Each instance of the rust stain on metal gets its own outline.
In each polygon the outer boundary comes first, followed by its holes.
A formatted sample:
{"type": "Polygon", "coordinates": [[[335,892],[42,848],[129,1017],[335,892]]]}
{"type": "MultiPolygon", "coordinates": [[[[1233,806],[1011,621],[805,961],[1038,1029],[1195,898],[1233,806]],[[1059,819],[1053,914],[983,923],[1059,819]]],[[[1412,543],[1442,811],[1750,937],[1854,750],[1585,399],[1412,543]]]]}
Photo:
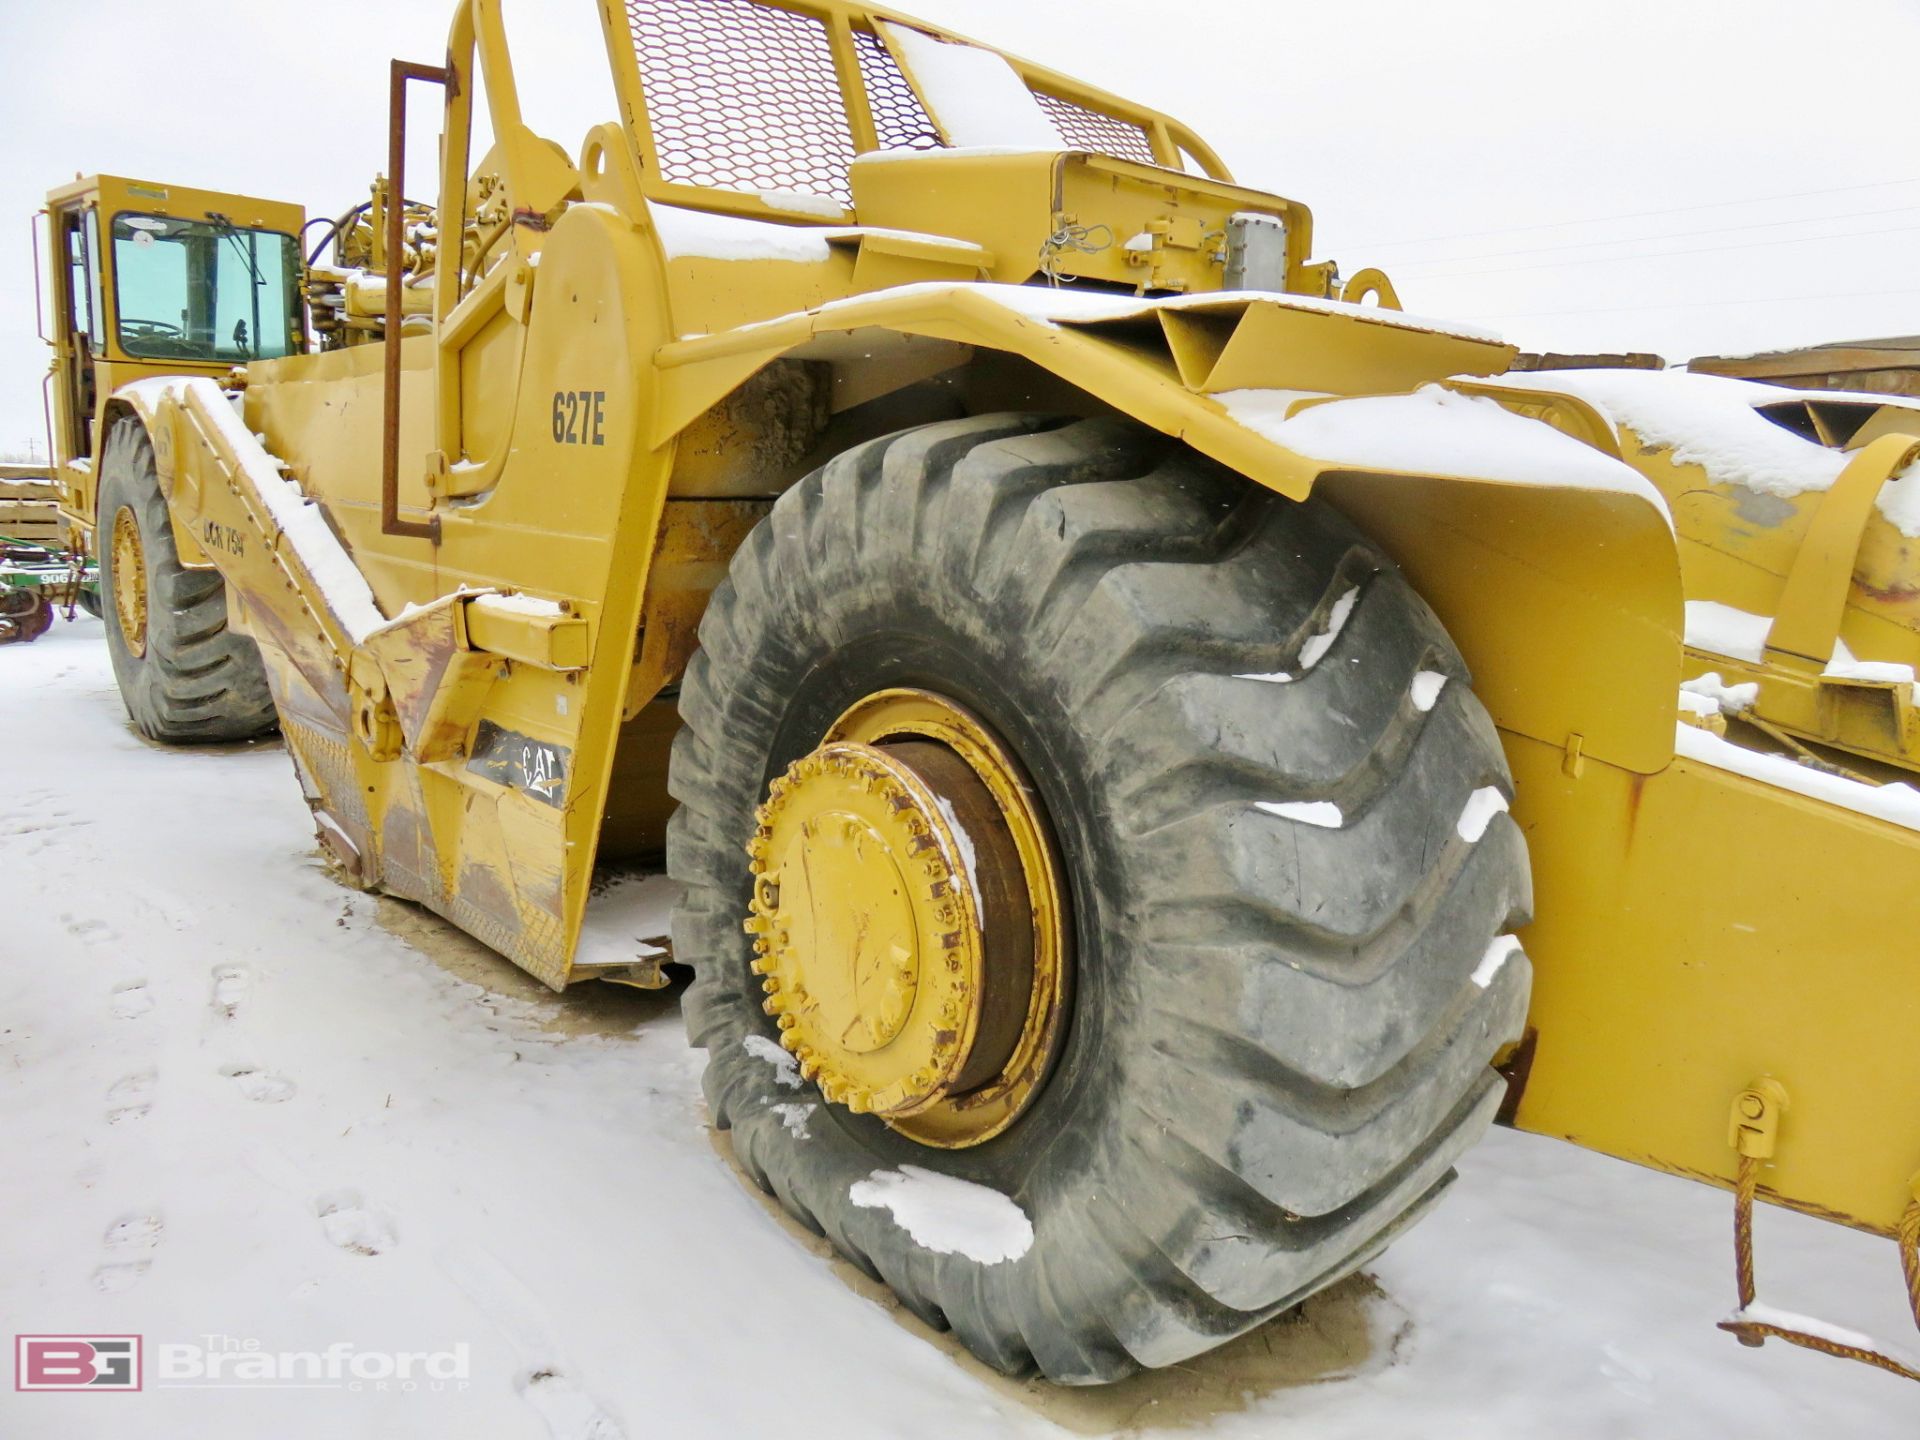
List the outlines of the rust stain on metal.
{"type": "MultiPolygon", "coordinates": [[[[1810,1201],[1784,1196],[1762,1183],[1756,1192],[1759,1197],[1777,1206],[1888,1239],[1897,1238],[1897,1225],[1874,1224],[1842,1211],[1810,1201]]],[[[1730,1192],[1734,1187],[1734,1176],[1684,1166],[1663,1164],[1649,1157],[1639,1162],[1668,1173],[1695,1180],[1730,1192]]],[[[1574,1143],[1582,1143],[1575,1137],[1566,1137],[1574,1143]]]]}
{"type": "Polygon", "coordinates": [[[1643,796],[1646,776],[1638,773],[1632,773],[1628,775],[1626,830],[1626,844],[1628,851],[1632,848],[1636,833],[1636,828],[1643,796]]]}
{"type": "Polygon", "coordinates": [[[1870,584],[1856,572],[1853,577],[1853,585],[1858,592],[1887,603],[1899,605],[1908,604],[1920,599],[1920,586],[1908,584],[1896,584],[1883,587],[1870,584]]]}
{"type": "Polygon", "coordinates": [[[1538,1030],[1530,1026],[1525,1029],[1522,1039],[1506,1063],[1497,1068],[1506,1081],[1506,1092],[1496,1114],[1496,1123],[1509,1126],[1513,1125],[1524,1094],[1536,1054],[1538,1030]]]}
{"type": "Polygon", "coordinates": [[[493,867],[476,863],[464,866],[460,872],[457,892],[461,900],[492,917],[502,926],[517,932],[522,926],[517,899],[511,887],[493,867]]]}

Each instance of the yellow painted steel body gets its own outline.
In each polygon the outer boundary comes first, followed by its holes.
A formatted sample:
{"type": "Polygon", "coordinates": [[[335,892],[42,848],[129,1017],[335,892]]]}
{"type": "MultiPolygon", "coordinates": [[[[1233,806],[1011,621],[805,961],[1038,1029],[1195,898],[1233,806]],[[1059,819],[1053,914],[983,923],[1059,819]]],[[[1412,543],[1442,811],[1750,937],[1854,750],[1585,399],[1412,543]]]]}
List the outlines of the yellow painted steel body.
{"type": "Polygon", "coordinates": [[[1522,935],[1536,961],[1528,1071],[1515,1118],[1517,1126],[1718,1185],[1732,1184],[1725,1108],[1758,1075],[1777,1077],[1794,1097],[1776,1154],[1762,1175],[1762,1195],[1804,1211],[1891,1235],[1910,1196],[1908,1179],[1920,1165],[1920,1010],[1908,937],[1920,923],[1920,835],[1682,757],[1646,779],[1589,763],[1570,777],[1564,752],[1506,735],[1516,788],[1514,814],[1527,834],[1534,863],[1536,920],[1522,935]]]}
{"type": "MultiPolygon", "coordinates": [[[[1920,892],[1920,834],[1675,757],[1676,688],[1682,676],[1682,565],[1694,543],[1641,494],[1443,460],[1292,446],[1241,421],[1225,397],[1244,390],[1399,396],[1435,382],[1616,459],[1622,438],[1576,396],[1487,384],[1515,355],[1501,342],[1326,300],[1333,270],[1312,262],[1306,207],[1236,186],[1198,139],[1161,116],[1015,60],[1027,81],[1138,123],[1162,168],[1194,155],[1205,176],[1064,152],[853,161],[850,210],[802,219],[764,195],[663,181],[624,5],[601,6],[623,120],[591,132],[574,164],[523,124],[495,0],[466,0],[453,25],[440,209],[444,234],[469,213],[469,170],[484,170],[510,202],[483,273],[436,270],[433,332],[401,341],[401,510],[439,519],[439,542],[380,531],[380,346],[252,363],[239,396],[246,423],[324,513],[383,614],[404,618],[363,634],[287,538],[206,396],[135,387],[107,403],[147,424],[178,527],[246,543],[209,548],[270,665],[287,739],[330,841],[361,878],[432,906],[556,987],[580,976],[573,956],[595,861],[620,849],[657,853],[666,812],[665,752],[694,625],[730,554],[787,484],[848,446],[926,415],[1012,407],[1135,417],[1285,497],[1324,496],[1388,549],[1458,642],[1509,752],[1535,867],[1538,921],[1524,935],[1537,978],[1532,1057],[1517,1123],[1682,1173],[1728,1179],[1727,1100],[1761,1071],[1780,1075],[1797,1099],[1768,1185],[1784,1201],[1884,1230],[1898,1213],[1920,1150],[1920,1064],[1910,1038],[1919,991],[1899,962],[1920,892]],[[1284,294],[1218,294],[1218,269],[1188,254],[1185,298],[1047,314],[1032,280],[1026,244],[1110,202],[1116,227],[1252,209],[1288,224],[1284,294]],[[764,247],[691,244],[679,206],[780,225],[788,243],[764,247]],[[473,167],[466,152],[475,104],[488,107],[496,146],[473,167]],[[543,621],[474,591],[509,591],[554,607],[543,621]],[[1809,880],[1783,884],[1778,853],[1819,857],[1809,880]]],[[[856,152],[876,133],[852,47],[890,13],[842,0],[782,0],[781,11],[819,19],[840,72],[856,152]]],[[[877,1035],[894,1022],[886,1003],[851,985],[833,1004],[877,1035]]],[[[857,726],[817,741],[881,749],[886,736],[857,726]]],[[[915,1083],[898,1096],[907,1107],[940,1087],[915,1083]]],[[[848,860],[848,883],[884,871],[848,860]]]]}
{"type": "MultiPolygon", "coordinates": [[[[1920,1158],[1919,994],[1904,940],[1920,922],[1920,834],[1680,756],[1656,776],[1636,776],[1506,731],[1520,819],[1534,856],[1537,920],[1524,934],[1536,967],[1525,1080],[1514,1123],[1677,1173],[1730,1185],[1732,1169],[1723,1116],[1705,1097],[1731,1098],[1760,1074],[1778,1077],[1795,1098],[1779,1147],[1761,1176],[1762,1195],[1805,1211],[1892,1234],[1920,1158]]],[[[1859,410],[1845,439],[1820,425],[1814,438],[1848,454],[1831,487],[1785,496],[1754,491],[1714,447],[1648,439],[1623,422],[1616,429],[1620,453],[1658,488],[1672,510],[1685,596],[1765,617],[1765,650],[1747,660],[1696,647],[1682,650],[1680,677],[1716,672],[1726,685],[1757,684],[1751,718],[1881,781],[1920,769],[1920,739],[1910,682],[1823,674],[1841,642],[1859,656],[1920,665],[1920,543],[1903,536],[1873,504],[1885,484],[1911,464],[1920,440],[1920,409],[1904,404],[1751,387],[1750,404],[1859,410]]],[[[1784,749],[1735,719],[1742,744],[1784,749]]]]}
{"type": "MultiPolygon", "coordinates": [[[[1716,672],[1727,685],[1757,683],[1758,694],[1749,714],[1797,739],[1836,751],[1839,761],[1920,771],[1920,712],[1915,709],[1912,684],[1887,672],[1860,674],[1832,664],[1841,651],[1891,666],[1920,667],[1920,540],[1904,534],[1876,505],[1884,488],[1911,466],[1920,449],[1920,407],[1906,401],[1751,387],[1753,405],[1808,410],[1846,423],[1846,430],[1817,429],[1817,441],[1840,453],[1831,485],[1790,495],[1754,490],[1740,473],[1703,461],[1682,444],[1650,442],[1622,423],[1621,451],[1664,495],[1674,515],[1687,600],[1717,602],[1759,618],[1766,635],[1760,653],[1734,656],[1695,646],[1685,657],[1688,676],[1716,672]]],[[[1737,382],[1709,379],[1704,383],[1732,389],[1737,382]]]]}

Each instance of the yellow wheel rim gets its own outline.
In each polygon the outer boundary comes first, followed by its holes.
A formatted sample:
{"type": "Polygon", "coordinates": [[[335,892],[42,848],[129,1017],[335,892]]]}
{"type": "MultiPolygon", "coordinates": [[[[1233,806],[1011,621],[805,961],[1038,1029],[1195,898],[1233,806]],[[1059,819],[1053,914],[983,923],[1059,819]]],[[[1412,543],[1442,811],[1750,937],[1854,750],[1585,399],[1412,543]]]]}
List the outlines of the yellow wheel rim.
{"type": "Polygon", "coordinates": [[[746,930],[754,936],[754,961],[783,1042],[828,1101],[878,1116],[896,1130],[931,1147],[956,1148],[979,1143],[1007,1128],[1037,1095],[1059,1039],[1067,997],[1068,963],[1065,895],[1037,799],[1007,749],[967,709],[928,691],[896,689],[870,695],[840,717],[817,747],[772,782],[748,850],[755,885],[746,930]]]}
{"type": "Polygon", "coordinates": [[[116,512],[112,528],[113,585],[116,618],[126,647],[135,658],[144,658],[147,641],[147,589],[143,547],[136,517],[130,508],[123,506],[116,512]]]}

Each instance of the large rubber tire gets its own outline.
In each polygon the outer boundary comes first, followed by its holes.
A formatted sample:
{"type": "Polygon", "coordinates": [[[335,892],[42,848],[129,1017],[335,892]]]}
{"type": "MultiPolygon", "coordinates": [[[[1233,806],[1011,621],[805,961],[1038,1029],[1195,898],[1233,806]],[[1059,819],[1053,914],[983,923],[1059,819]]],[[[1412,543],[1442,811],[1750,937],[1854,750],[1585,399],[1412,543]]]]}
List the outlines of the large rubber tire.
{"type": "Polygon", "coordinates": [[[672,750],[669,869],[686,887],[673,923],[676,955],[696,968],[685,1009],[693,1043],[708,1050],[705,1093],[743,1168],[802,1222],[997,1369],[1089,1384],[1188,1358],[1291,1306],[1366,1262],[1435,1198],[1495,1112],[1504,1087],[1487,1062],[1521,1032],[1531,976],[1523,953],[1477,976],[1494,940],[1527,918],[1531,887],[1521,832],[1503,812],[1472,842],[1460,822],[1475,790],[1512,787],[1494,729],[1441,625],[1384,555],[1325,504],[1286,502],[1134,425],[999,414],[937,424],[859,446],[788,491],[741,548],[707,612],[679,700],[685,725],[672,750]],[[1059,1057],[1034,1106],[1004,1134],[970,1149],[934,1151],[788,1084],[760,1039],[776,1036],[748,961],[746,839],[767,784],[861,694],[921,684],[979,712],[1022,758],[1053,822],[1074,908],[1075,1004],[1059,1057]],[[1036,1232],[1023,1257],[989,1265],[919,1247],[885,1210],[853,1205],[850,1185],[905,1162],[987,1185],[1018,1201],[1036,1232]],[[1334,801],[1346,823],[1328,829],[1259,810],[1255,802],[1334,801]],[[1331,648],[1309,669],[1300,655],[1339,607],[1347,612],[1331,648]],[[772,1107],[799,1097],[818,1106],[802,1127],[772,1107]],[[1447,675],[1436,702],[1417,674],[1447,675]]]}
{"type": "Polygon", "coordinates": [[[181,564],[166,503],[159,488],[151,445],[143,426],[125,420],[112,428],[101,457],[96,537],[104,628],[117,682],[131,720],[142,734],[156,741],[179,744],[251,740],[275,729],[276,715],[262,659],[252,639],[229,628],[225,582],[216,571],[185,569],[181,564]],[[112,533],[120,510],[130,510],[138,530],[145,570],[146,625],[144,654],[136,655],[127,643],[119,618],[112,533]]]}

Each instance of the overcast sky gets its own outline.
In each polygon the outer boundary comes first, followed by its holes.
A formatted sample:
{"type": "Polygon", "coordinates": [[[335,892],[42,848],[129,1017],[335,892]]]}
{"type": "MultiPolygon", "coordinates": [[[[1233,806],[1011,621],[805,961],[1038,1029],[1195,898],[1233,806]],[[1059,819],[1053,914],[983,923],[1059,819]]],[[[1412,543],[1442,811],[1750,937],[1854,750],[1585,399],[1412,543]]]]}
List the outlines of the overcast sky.
{"type": "MultiPolygon", "coordinates": [[[[1920,170],[1911,57],[1920,51],[1920,0],[1324,0],[1214,0],[1203,6],[1152,0],[909,0],[903,8],[1182,116],[1213,143],[1241,181],[1306,201],[1316,212],[1319,257],[1388,269],[1408,310],[1490,324],[1531,349],[1657,349],[1670,358],[1920,330],[1920,170]]],[[[296,201],[315,214],[345,210],[384,163],[386,58],[432,61],[444,52],[448,0],[255,0],[0,0],[0,272],[13,282],[0,291],[0,453],[42,436],[39,390],[48,352],[36,337],[27,220],[50,188],[79,172],[103,171],[296,201]]],[[[529,121],[575,154],[585,128],[615,115],[593,0],[504,0],[529,121]]]]}

